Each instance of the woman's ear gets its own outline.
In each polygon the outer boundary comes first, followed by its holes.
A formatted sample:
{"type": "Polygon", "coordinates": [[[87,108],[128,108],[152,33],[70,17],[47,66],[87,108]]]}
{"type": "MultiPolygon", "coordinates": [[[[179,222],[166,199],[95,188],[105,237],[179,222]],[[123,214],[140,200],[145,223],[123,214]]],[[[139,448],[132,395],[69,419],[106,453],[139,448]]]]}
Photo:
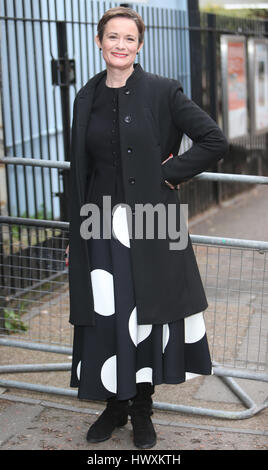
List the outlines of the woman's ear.
{"type": "Polygon", "coordinates": [[[101,43],[99,38],[98,35],[95,37],[95,41],[99,49],[101,49],[101,43]]]}
{"type": "Polygon", "coordinates": [[[142,48],[144,43],[143,42],[138,46],[137,53],[139,53],[142,48]]]}

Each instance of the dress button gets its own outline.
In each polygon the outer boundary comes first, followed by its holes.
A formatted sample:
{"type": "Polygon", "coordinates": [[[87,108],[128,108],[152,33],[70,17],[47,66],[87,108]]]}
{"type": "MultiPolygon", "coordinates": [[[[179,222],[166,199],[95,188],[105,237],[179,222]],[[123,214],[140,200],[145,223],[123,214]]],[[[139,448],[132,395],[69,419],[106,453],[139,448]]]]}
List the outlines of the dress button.
{"type": "Polygon", "coordinates": [[[128,154],[131,154],[132,152],[132,148],[128,148],[127,151],[128,154]]]}
{"type": "Polygon", "coordinates": [[[134,177],[130,177],[129,179],[129,183],[133,185],[134,183],[135,185],[135,178],[134,177]]]}
{"type": "Polygon", "coordinates": [[[124,119],[124,120],[126,123],[130,123],[132,119],[131,120],[131,116],[127,115],[124,119]]]}
{"type": "Polygon", "coordinates": [[[124,94],[127,95],[131,94],[130,93],[130,90],[126,89],[128,90],[125,90],[124,94]]]}

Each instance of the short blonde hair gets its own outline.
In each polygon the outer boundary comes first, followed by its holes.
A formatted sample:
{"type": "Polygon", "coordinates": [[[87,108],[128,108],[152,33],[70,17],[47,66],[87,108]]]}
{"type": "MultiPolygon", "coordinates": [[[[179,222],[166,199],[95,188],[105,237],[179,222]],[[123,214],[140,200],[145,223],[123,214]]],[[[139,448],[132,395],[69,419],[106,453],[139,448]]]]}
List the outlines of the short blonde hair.
{"type": "Polygon", "coordinates": [[[141,16],[134,10],[130,8],[126,7],[115,7],[106,11],[100,20],[99,20],[97,29],[100,42],[102,42],[104,33],[105,27],[109,20],[118,17],[122,17],[132,19],[135,23],[137,27],[139,34],[139,46],[144,40],[145,25],[141,16]]]}

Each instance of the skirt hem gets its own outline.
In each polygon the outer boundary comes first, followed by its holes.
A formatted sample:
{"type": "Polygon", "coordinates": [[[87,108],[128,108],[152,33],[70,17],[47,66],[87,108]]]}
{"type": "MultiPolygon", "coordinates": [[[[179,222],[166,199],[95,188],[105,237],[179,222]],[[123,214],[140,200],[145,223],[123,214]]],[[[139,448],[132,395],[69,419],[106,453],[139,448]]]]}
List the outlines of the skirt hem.
{"type": "MultiPolygon", "coordinates": [[[[113,397],[117,397],[117,399],[121,400],[125,400],[132,399],[135,394],[130,396],[128,396],[121,394],[120,393],[119,397],[117,393],[108,393],[106,397],[97,397],[93,395],[83,394],[85,393],[80,392],[79,387],[79,385],[72,385],[71,383],[70,387],[72,388],[76,388],[78,389],[78,393],[77,398],[82,400],[93,401],[106,401],[108,398],[113,397]]],[[[164,385],[179,385],[193,379],[194,377],[190,379],[182,378],[167,377],[164,381],[157,381],[157,380],[152,383],[153,386],[164,385]]],[[[210,372],[204,372],[200,373],[193,372],[189,372],[201,377],[206,376],[212,375],[212,371],[210,372]]]]}

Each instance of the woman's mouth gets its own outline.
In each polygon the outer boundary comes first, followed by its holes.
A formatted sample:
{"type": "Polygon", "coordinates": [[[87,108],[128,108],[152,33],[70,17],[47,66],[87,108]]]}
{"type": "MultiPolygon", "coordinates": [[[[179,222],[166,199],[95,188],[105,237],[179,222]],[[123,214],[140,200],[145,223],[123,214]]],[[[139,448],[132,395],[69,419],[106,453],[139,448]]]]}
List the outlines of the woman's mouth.
{"type": "Polygon", "coordinates": [[[111,54],[115,57],[119,58],[123,58],[127,57],[127,54],[120,53],[114,52],[111,54]]]}

